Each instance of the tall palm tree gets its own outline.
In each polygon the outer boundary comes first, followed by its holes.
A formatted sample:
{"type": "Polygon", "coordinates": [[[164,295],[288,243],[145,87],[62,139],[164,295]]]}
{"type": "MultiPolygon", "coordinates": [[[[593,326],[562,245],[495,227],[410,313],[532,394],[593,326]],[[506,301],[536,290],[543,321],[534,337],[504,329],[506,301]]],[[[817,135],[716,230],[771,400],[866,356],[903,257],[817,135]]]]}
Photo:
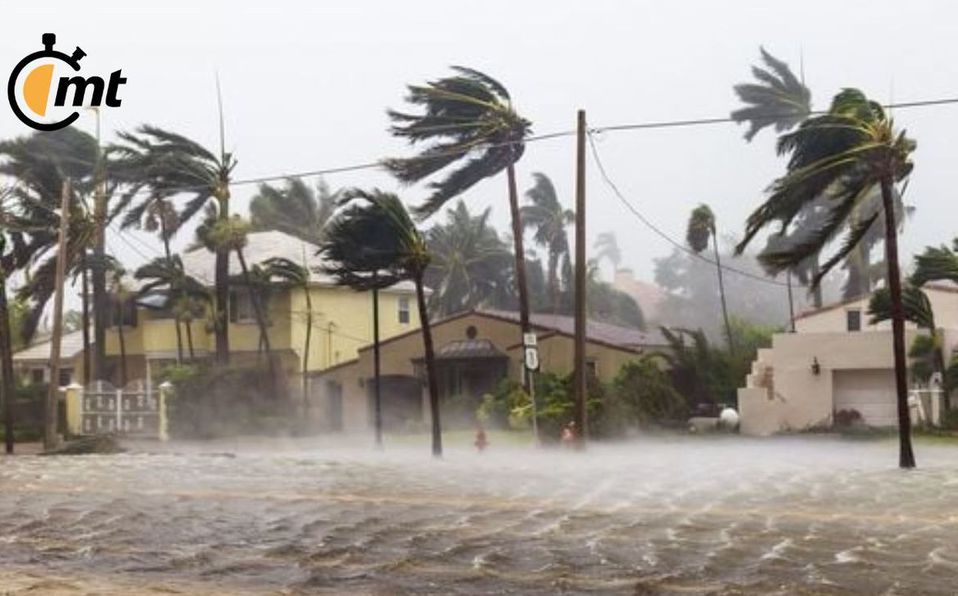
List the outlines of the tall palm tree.
{"type": "Polygon", "coordinates": [[[277,230],[317,245],[322,239],[323,228],[336,209],[336,203],[339,197],[339,191],[332,191],[324,180],[320,179],[315,188],[310,187],[300,178],[291,178],[286,180],[284,187],[278,188],[269,184],[261,184],[256,195],[252,199],[250,205],[251,224],[254,231],[277,230]]]}
{"type": "Polygon", "coordinates": [[[910,158],[916,143],[895,128],[892,120],[878,103],[871,101],[859,90],[847,89],[836,95],[828,112],[805,120],[797,129],[779,136],[778,153],[790,156],[786,173],[772,184],[769,198],[748,217],[744,238],[737,248],[740,253],[760,230],[773,223],[778,223],[780,230],[786,230],[801,209],[824,194],[830,198],[831,207],[827,221],[806,240],[785,251],[762,254],[762,262],[773,270],[786,270],[822,250],[839,229],[847,225],[848,218],[876,186],[880,188],[883,209],[870,217],[854,222],[849,228],[840,247],[823,265],[813,284],[819,284],[822,277],[845,258],[860,242],[882,214],[884,218],[884,243],[888,285],[892,307],[892,323],[900,444],[899,465],[904,468],[915,467],[911,438],[908,404],[907,365],[904,341],[904,315],[897,243],[898,229],[895,206],[895,185],[908,177],[914,167],[910,158]]]}
{"type": "Polygon", "coordinates": [[[198,318],[203,316],[208,312],[211,307],[212,297],[204,288],[204,292],[198,296],[181,295],[174,299],[170,306],[171,311],[176,321],[185,326],[188,351],[190,361],[195,361],[195,352],[192,331],[193,322],[198,318]]]}
{"type": "Polygon", "coordinates": [[[127,356],[124,330],[125,322],[125,313],[133,296],[133,292],[130,288],[127,281],[127,271],[118,261],[113,260],[110,266],[108,278],[108,291],[110,296],[115,317],[114,323],[117,330],[120,355],[120,386],[125,387],[129,379],[128,375],[127,356]]]}
{"type": "MultiPolygon", "coordinates": [[[[409,158],[386,159],[384,166],[403,183],[416,183],[445,171],[445,177],[430,183],[431,194],[416,210],[417,216],[426,217],[436,212],[451,199],[463,193],[477,183],[506,169],[514,247],[516,288],[519,300],[520,323],[522,335],[531,332],[522,227],[514,166],[524,153],[526,137],[531,133],[531,123],[516,112],[507,89],[492,77],[471,68],[455,66],[454,75],[419,85],[408,85],[408,103],[424,108],[422,113],[412,114],[391,110],[387,112],[393,123],[390,132],[395,136],[407,139],[411,144],[430,143],[419,154],[409,158]]],[[[525,390],[530,390],[530,379],[524,375],[525,390]]]]}
{"type": "Polygon", "coordinates": [[[396,195],[378,190],[349,189],[343,194],[344,210],[330,222],[321,250],[328,260],[326,271],[337,279],[339,283],[357,290],[383,289],[404,280],[410,280],[415,284],[424,348],[424,355],[430,405],[433,456],[442,456],[442,445],[438,389],[431,327],[429,322],[424,280],[430,257],[424,236],[417,228],[409,213],[396,195]]]}
{"type": "Polygon", "coordinates": [[[426,274],[426,285],[434,291],[429,299],[431,313],[441,317],[460,312],[496,301],[497,296],[510,293],[506,286],[511,284],[510,270],[513,265],[513,258],[507,246],[488,222],[491,211],[489,207],[476,217],[470,213],[465,203],[460,200],[455,207],[446,212],[446,221],[435,225],[426,232],[427,243],[432,258],[426,274]]]}
{"type": "MultiPolygon", "coordinates": [[[[171,308],[178,301],[184,298],[195,298],[202,299],[208,296],[206,289],[203,284],[185,272],[182,260],[178,254],[164,257],[158,257],[138,268],[134,274],[135,278],[144,282],[138,292],[140,296],[146,296],[162,291],[165,296],[167,306],[171,308]]],[[[181,326],[184,322],[174,314],[174,319],[176,330],[178,359],[180,363],[183,359],[183,342],[181,326]]]]}
{"type": "MultiPolygon", "coordinates": [[[[237,163],[232,153],[226,151],[221,124],[219,152],[213,152],[188,137],[150,125],[143,125],[133,133],[119,133],[122,143],[110,149],[117,157],[117,164],[113,170],[116,177],[138,191],[123,194],[115,212],[126,211],[132,204],[131,215],[154,201],[171,199],[184,195],[188,197],[177,215],[178,226],[194,218],[209,204],[215,204],[218,219],[228,224],[230,216],[230,185],[232,172],[237,163]]],[[[219,364],[229,364],[228,318],[229,290],[229,246],[216,247],[215,274],[214,278],[216,359],[219,364]]]]}
{"type": "Polygon", "coordinates": [[[737,84],[732,88],[745,106],[733,111],[731,115],[733,120],[738,123],[747,123],[749,127],[745,134],[746,140],[750,142],[762,129],[769,127],[780,133],[790,130],[802,122],[811,115],[811,93],[802,80],[794,75],[788,65],[767,52],[764,48],[759,48],[765,67],[753,66],[752,73],[757,82],[737,84]]]}
{"type": "Polygon", "coordinates": [[[299,289],[304,294],[306,306],[306,327],[302,360],[302,394],[304,410],[308,408],[308,377],[312,330],[314,323],[314,311],[309,284],[310,280],[310,272],[305,263],[305,253],[302,264],[298,264],[286,258],[276,257],[269,259],[263,263],[269,279],[279,279],[293,288],[299,289]]]}
{"type": "Polygon", "coordinates": [[[706,204],[701,204],[692,211],[688,222],[686,238],[687,243],[693,252],[699,254],[706,250],[711,240],[717,273],[721,305],[725,330],[730,352],[735,352],[735,347],[728,312],[723,273],[718,242],[715,217],[711,209],[706,204]]]}
{"type": "Polygon", "coordinates": [[[597,261],[604,259],[608,260],[613,266],[614,272],[618,270],[622,259],[622,255],[614,232],[609,231],[600,233],[596,239],[594,246],[597,261]]]}
{"type": "Polygon", "coordinates": [[[574,222],[574,211],[564,208],[558,199],[553,183],[544,173],[533,173],[534,186],[525,193],[531,204],[523,206],[520,211],[524,226],[534,229],[534,241],[547,250],[547,268],[548,284],[552,298],[552,313],[558,312],[560,295],[559,272],[559,263],[563,256],[569,254],[569,243],[566,228],[574,222]]]}

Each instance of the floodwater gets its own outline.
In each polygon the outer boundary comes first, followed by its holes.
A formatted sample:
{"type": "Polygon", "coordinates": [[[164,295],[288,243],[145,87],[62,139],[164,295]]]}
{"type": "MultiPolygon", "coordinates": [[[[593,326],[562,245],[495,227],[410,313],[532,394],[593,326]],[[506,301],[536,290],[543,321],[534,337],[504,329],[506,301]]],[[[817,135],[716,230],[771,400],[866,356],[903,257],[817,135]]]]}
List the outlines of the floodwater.
{"type": "Polygon", "coordinates": [[[587,453],[511,448],[479,453],[452,450],[443,461],[431,461],[427,448],[336,448],[312,441],[193,446],[141,447],[135,452],[116,456],[19,457],[0,460],[0,592],[18,594],[489,594],[611,593],[616,594],[950,594],[958,591],[958,448],[920,444],[918,471],[897,471],[895,442],[845,441],[821,437],[754,440],[735,437],[690,437],[591,447],[587,453]]]}

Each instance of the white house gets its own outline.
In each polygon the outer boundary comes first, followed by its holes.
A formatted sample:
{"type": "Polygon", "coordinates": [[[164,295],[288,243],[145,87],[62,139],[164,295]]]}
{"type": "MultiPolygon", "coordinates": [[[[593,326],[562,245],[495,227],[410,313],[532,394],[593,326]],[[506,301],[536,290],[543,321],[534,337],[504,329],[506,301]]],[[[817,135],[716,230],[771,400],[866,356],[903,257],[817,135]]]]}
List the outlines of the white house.
{"type": "MultiPolygon", "coordinates": [[[[795,321],[795,333],[775,334],[770,348],[760,350],[744,387],[737,390],[743,434],[762,435],[831,425],[835,411],[856,410],[868,426],[894,426],[897,420],[891,329],[890,321],[870,326],[867,315],[869,296],[838,303],[799,315],[795,321]]],[[[958,286],[935,284],[924,287],[933,309],[936,325],[942,334],[947,360],[958,344],[958,286]]],[[[906,326],[906,350],[920,331],[909,322],[906,326]]]]}

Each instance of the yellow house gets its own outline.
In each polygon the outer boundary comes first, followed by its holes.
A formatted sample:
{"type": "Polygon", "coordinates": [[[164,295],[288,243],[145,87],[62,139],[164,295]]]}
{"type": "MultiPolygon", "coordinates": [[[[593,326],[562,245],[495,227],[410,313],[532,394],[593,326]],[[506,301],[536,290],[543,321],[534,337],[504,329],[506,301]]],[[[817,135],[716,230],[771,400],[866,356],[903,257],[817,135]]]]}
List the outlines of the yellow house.
{"type": "MultiPolygon", "coordinates": [[[[491,392],[503,378],[521,380],[523,353],[518,313],[490,310],[472,310],[431,323],[436,357],[440,400],[461,399],[477,405],[483,394],[491,392]]],[[[371,344],[358,349],[358,357],[311,375],[310,410],[331,430],[359,431],[368,428],[372,422],[373,352],[371,344]]],[[[423,380],[423,343],[419,330],[398,335],[381,343],[381,387],[384,427],[394,429],[424,421],[428,414],[428,398],[423,380]]],[[[662,335],[590,320],[587,326],[586,360],[590,372],[606,383],[611,381],[624,364],[648,352],[663,352],[670,348],[662,335]]],[[[531,323],[537,338],[541,370],[561,375],[569,374],[573,368],[574,318],[560,315],[532,314],[531,323]]]]}
{"type": "MultiPolygon", "coordinates": [[[[250,233],[244,253],[249,268],[276,256],[305,264],[310,272],[308,291],[312,305],[312,328],[308,360],[304,362],[308,315],[306,290],[285,285],[277,280],[264,297],[270,345],[289,375],[301,373],[304,366],[307,371],[319,371],[353,359],[360,348],[373,340],[371,292],[358,292],[336,285],[333,279],[321,272],[322,259],[315,254],[318,247],[276,230],[250,233]]],[[[176,362],[179,352],[175,321],[163,296],[150,296],[114,309],[106,340],[107,365],[106,378],[115,384],[120,382],[120,334],[121,330],[127,363],[127,381],[151,379],[160,368],[176,362]]],[[[263,358],[253,304],[245,288],[237,287],[230,292],[229,337],[231,363],[241,365],[263,358]]],[[[380,334],[384,338],[419,329],[419,320],[413,283],[403,282],[380,292],[380,334]]],[[[192,358],[207,359],[215,353],[215,337],[208,317],[199,317],[187,328],[182,324],[181,339],[184,361],[192,358]]],[[[209,286],[213,286],[215,258],[213,253],[202,249],[181,254],[186,273],[209,286]]],[[[240,275],[241,269],[236,254],[230,255],[230,276],[240,275]]]]}

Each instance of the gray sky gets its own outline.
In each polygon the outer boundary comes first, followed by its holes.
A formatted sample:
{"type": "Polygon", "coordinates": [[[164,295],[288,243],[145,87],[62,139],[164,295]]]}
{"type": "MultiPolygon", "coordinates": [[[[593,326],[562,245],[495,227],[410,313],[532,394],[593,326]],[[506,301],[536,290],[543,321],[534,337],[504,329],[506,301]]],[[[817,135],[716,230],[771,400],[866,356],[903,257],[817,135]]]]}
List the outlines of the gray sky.
{"type": "MultiPolygon", "coordinates": [[[[805,1],[801,5],[762,1],[483,1],[213,2],[181,1],[7,3],[2,10],[3,34],[0,38],[0,71],[7,73],[24,54],[41,48],[41,33],[56,32],[59,48],[69,52],[78,44],[87,52],[83,72],[104,74],[121,67],[128,80],[120,95],[124,105],[104,112],[104,137],[144,122],[171,128],[215,147],[217,138],[214,73],[219,72],[224,94],[228,145],[238,156],[237,178],[312,170],[374,160],[407,151],[386,133],[385,107],[402,107],[403,86],[447,74],[449,64],[464,64],[487,72],[508,86],[519,111],[533,121],[536,134],[572,128],[577,108],[586,108],[591,125],[724,116],[736,105],[730,86],[747,78],[761,44],[797,69],[801,54],[815,106],[823,109],[839,88],[854,85],[879,100],[907,101],[958,95],[958,40],[953,3],[942,1],[805,1]]],[[[696,128],[604,134],[598,146],[611,176],[645,214],[680,240],[688,213],[700,201],[712,205],[724,233],[741,233],[745,216],[760,202],[763,188],[784,169],[767,131],[750,146],[743,141],[741,128],[731,124],[696,128]]],[[[902,239],[906,252],[950,240],[956,233],[949,176],[958,164],[958,105],[898,111],[895,118],[918,142],[915,173],[906,200],[918,208],[902,239]]],[[[651,277],[651,261],[671,250],[618,204],[589,163],[588,238],[608,229],[617,233],[626,261],[640,276],[651,277]]],[[[554,180],[564,202],[572,206],[574,140],[567,138],[531,144],[518,168],[522,190],[531,185],[531,172],[542,171],[554,180]]],[[[504,175],[478,185],[464,197],[477,208],[493,205],[496,228],[508,229],[504,175]]],[[[402,189],[385,174],[367,171],[326,177],[331,186],[360,185],[399,190],[412,201],[423,195],[421,188],[402,189]]],[[[0,139],[29,132],[7,108],[0,110],[0,139]]],[[[115,238],[110,248],[133,264],[143,259],[115,238]]],[[[237,209],[245,212],[252,189],[236,190],[237,209]]],[[[79,122],[92,132],[93,117],[87,113],[79,122]]]]}

